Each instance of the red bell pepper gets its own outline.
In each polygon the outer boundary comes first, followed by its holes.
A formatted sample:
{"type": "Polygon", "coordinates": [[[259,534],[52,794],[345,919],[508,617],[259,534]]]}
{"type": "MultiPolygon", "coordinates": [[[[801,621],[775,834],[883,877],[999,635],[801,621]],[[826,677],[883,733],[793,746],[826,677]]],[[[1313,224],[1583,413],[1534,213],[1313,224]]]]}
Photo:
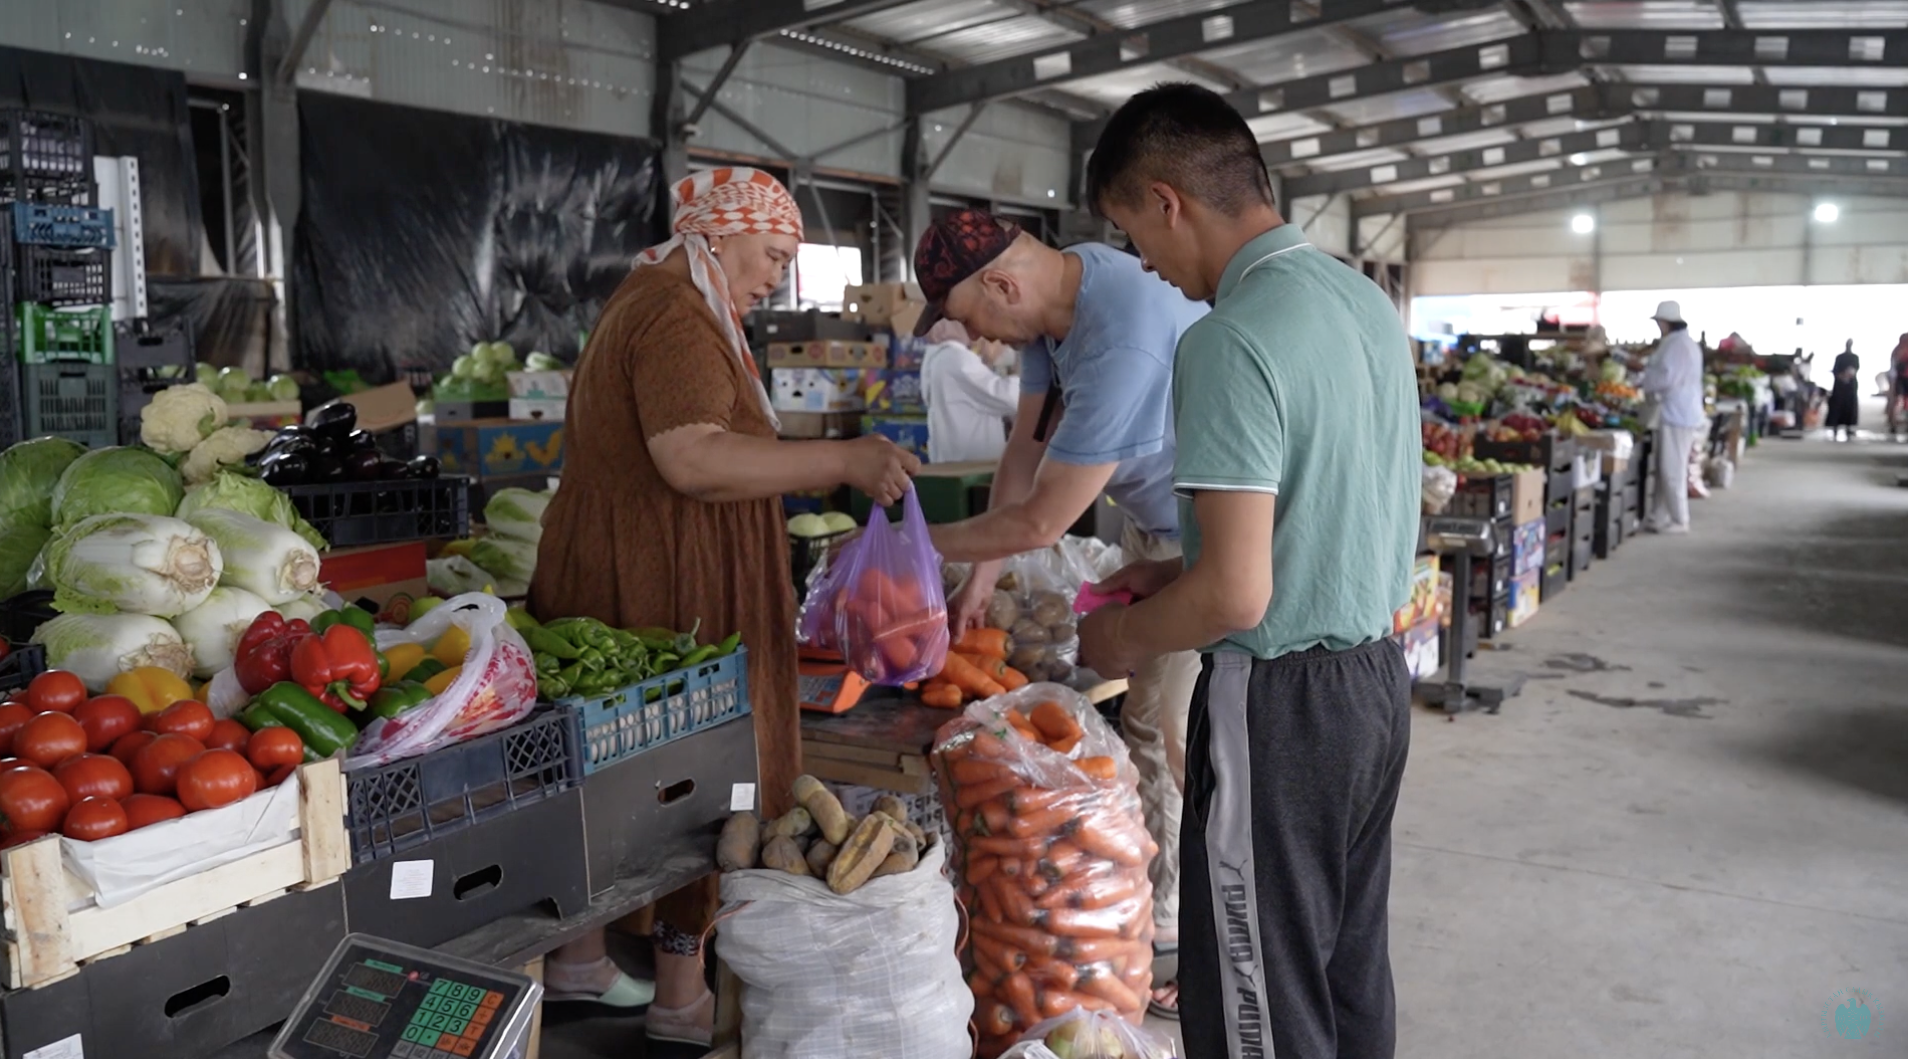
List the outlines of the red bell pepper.
{"type": "Polygon", "coordinates": [[[257,695],[276,683],[291,679],[291,655],[298,641],[311,635],[309,624],[303,619],[286,620],[275,611],[267,611],[260,614],[242,635],[235,650],[235,673],[246,694],[257,695]]]}
{"type": "Polygon", "coordinates": [[[291,679],[339,713],[364,709],[368,698],[379,689],[381,681],[377,654],[369,639],[356,628],[341,624],[332,626],[320,634],[309,634],[296,643],[291,652],[291,679]]]}

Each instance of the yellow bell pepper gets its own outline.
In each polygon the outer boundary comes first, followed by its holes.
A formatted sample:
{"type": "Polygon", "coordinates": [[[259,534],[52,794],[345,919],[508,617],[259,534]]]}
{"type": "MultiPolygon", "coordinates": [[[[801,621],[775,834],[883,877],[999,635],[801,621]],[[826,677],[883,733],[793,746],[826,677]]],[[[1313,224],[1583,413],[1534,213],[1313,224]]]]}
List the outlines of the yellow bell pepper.
{"type": "Polygon", "coordinates": [[[382,652],[388,662],[389,682],[394,683],[405,675],[427,656],[427,650],[420,644],[405,643],[396,645],[382,652]]]}
{"type": "Polygon", "coordinates": [[[452,683],[457,679],[461,672],[462,666],[456,665],[448,668],[425,681],[425,686],[433,696],[443,694],[452,683]]]}
{"type": "Polygon", "coordinates": [[[476,542],[472,539],[461,539],[448,542],[440,552],[440,556],[468,556],[476,542]]]}
{"type": "Polygon", "coordinates": [[[147,666],[135,668],[117,675],[108,682],[106,693],[124,697],[133,702],[142,714],[155,714],[176,702],[193,698],[193,690],[184,678],[167,669],[147,666]]]}
{"type": "Polygon", "coordinates": [[[471,640],[468,632],[459,626],[452,626],[436,641],[431,650],[431,655],[448,667],[460,667],[471,647],[471,640]]]}

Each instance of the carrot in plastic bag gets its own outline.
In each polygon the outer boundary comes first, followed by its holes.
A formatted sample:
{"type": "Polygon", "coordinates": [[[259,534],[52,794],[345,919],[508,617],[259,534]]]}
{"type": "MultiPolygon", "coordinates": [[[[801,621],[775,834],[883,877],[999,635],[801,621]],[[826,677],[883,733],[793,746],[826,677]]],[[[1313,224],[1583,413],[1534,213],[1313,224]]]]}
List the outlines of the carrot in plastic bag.
{"type": "Polygon", "coordinates": [[[1108,756],[1096,756],[1079,759],[1075,764],[1078,768],[1089,777],[1102,780],[1112,780],[1117,778],[1117,765],[1114,759],[1108,756]]]}
{"type": "Polygon", "coordinates": [[[1041,1019],[1032,981],[1025,973],[1015,972],[1001,986],[1000,993],[1012,1009],[1018,1021],[1019,1029],[1030,1028],[1041,1019]]]}
{"type": "Polygon", "coordinates": [[[1056,702],[1047,701],[1038,704],[1029,713],[1029,719],[1046,740],[1055,741],[1069,738],[1076,742],[1083,734],[1083,728],[1066,709],[1056,702]]]}

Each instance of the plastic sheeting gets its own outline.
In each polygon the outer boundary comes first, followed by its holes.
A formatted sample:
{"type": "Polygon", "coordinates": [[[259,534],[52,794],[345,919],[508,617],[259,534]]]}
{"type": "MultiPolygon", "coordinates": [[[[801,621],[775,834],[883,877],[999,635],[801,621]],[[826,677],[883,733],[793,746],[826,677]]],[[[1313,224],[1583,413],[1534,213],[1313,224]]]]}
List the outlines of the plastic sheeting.
{"type": "Polygon", "coordinates": [[[369,381],[389,381],[409,366],[442,370],[477,341],[505,340],[524,353],[537,349],[570,360],[639,251],[659,240],[659,150],[653,142],[463,116],[305,92],[300,98],[303,195],[291,273],[295,366],[317,371],[353,368],[369,381]]]}
{"type": "Polygon", "coordinates": [[[191,279],[148,278],[148,316],[156,320],[184,317],[192,334],[195,359],[219,366],[245,367],[256,379],[267,375],[273,310],[277,298],[270,281],[238,277],[207,277],[191,279]]]}
{"type": "Polygon", "coordinates": [[[136,156],[140,161],[146,264],[149,276],[197,276],[202,238],[198,180],[191,138],[185,76],[180,72],[0,46],[0,109],[21,107],[87,117],[95,124],[95,153],[108,156],[136,156]]]}

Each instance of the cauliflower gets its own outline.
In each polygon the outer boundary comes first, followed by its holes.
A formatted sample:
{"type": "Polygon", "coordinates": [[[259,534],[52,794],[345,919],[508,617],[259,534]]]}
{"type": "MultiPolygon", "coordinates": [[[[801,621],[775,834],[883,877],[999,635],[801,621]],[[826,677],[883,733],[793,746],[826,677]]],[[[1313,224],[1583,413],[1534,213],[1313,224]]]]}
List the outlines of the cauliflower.
{"type": "Polygon", "coordinates": [[[168,387],[155,393],[150,403],[140,411],[141,425],[140,438],[145,445],[164,455],[189,452],[225,424],[228,416],[226,403],[209,388],[200,383],[168,387]]]}
{"type": "Polygon", "coordinates": [[[225,466],[241,464],[247,456],[264,448],[273,435],[268,432],[235,425],[221,427],[191,449],[180,469],[186,485],[194,485],[209,481],[225,466]]]}

